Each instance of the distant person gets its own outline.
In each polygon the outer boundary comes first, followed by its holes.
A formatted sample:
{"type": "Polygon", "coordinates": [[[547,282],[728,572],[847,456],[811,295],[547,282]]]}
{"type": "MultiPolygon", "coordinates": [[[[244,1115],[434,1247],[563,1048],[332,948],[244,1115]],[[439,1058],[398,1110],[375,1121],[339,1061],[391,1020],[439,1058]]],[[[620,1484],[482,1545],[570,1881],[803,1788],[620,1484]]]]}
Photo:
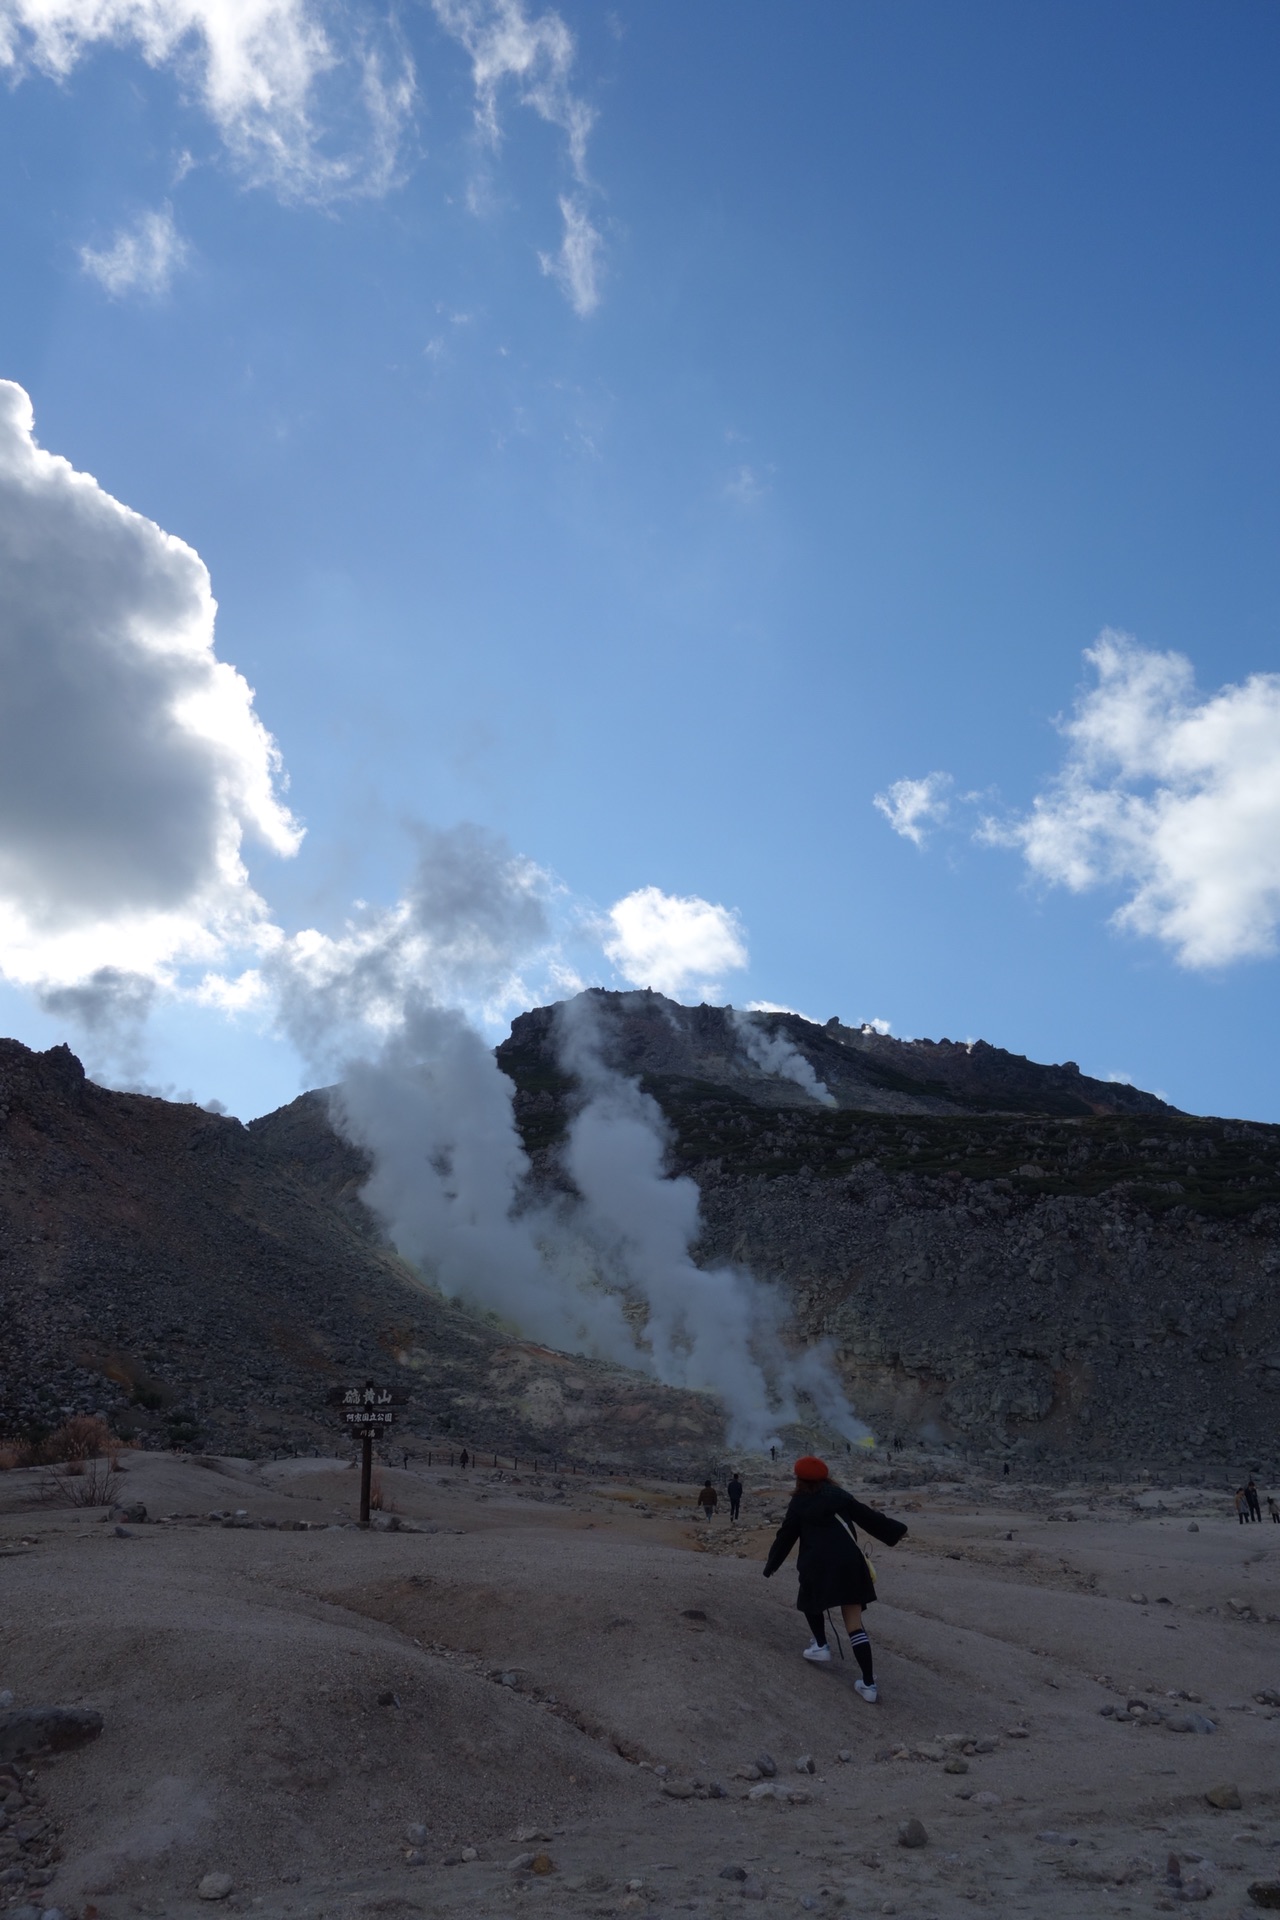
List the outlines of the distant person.
{"type": "Polygon", "coordinates": [[[855,1525],[887,1545],[896,1545],[908,1532],[906,1525],[862,1504],[832,1480],[825,1462],[810,1455],[795,1461],[796,1488],[762,1571],[767,1579],[778,1570],[798,1540],[799,1586],[796,1605],[806,1618],[813,1639],[802,1655],[813,1663],[830,1663],[831,1655],[826,1642],[825,1611],[840,1606],[851,1648],[860,1670],[855,1689],[868,1704],[878,1700],[870,1641],[862,1623],[862,1609],[876,1600],[873,1570],[858,1544],[854,1530],[855,1525]]]}
{"type": "Polygon", "coordinates": [[[1273,1523],[1280,1524],[1280,1508],[1274,1496],[1267,1495],[1267,1505],[1269,1516],[1273,1523]]]}
{"type": "Polygon", "coordinates": [[[1251,1520],[1261,1523],[1261,1508],[1259,1492],[1251,1475],[1245,1486],[1245,1491],[1250,1511],[1251,1520]]]}
{"type": "Polygon", "coordinates": [[[1235,1507],[1239,1523],[1244,1525],[1250,1517],[1247,1494],[1244,1488],[1240,1487],[1236,1491],[1234,1498],[1235,1507]]]}
{"type": "Polygon", "coordinates": [[[465,1470],[469,1465],[471,1456],[468,1451],[464,1448],[461,1453],[460,1458],[460,1465],[465,1470]]]}
{"type": "Polygon", "coordinates": [[[718,1494],[709,1477],[704,1483],[697,1497],[696,1505],[701,1506],[704,1511],[706,1520],[710,1523],[718,1503],[718,1494]]]}
{"type": "Polygon", "coordinates": [[[771,1461],[776,1461],[777,1455],[777,1450],[776,1445],[770,1445],[770,1453],[771,1461]]]}
{"type": "Polygon", "coordinates": [[[743,1492],[743,1486],[735,1470],[728,1482],[726,1488],[730,1509],[730,1521],[737,1521],[743,1492]]]}

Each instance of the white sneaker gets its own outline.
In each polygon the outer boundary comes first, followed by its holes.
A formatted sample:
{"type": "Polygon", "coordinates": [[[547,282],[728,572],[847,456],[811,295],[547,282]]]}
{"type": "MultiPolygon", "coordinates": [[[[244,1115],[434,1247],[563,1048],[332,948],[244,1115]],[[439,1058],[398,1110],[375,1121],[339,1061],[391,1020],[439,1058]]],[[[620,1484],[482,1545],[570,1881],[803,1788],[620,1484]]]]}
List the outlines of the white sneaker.
{"type": "Polygon", "coordinates": [[[854,1683],[856,1692],[869,1704],[875,1704],[878,1699],[878,1691],[875,1682],[869,1683],[859,1678],[854,1683]]]}
{"type": "Polygon", "coordinates": [[[807,1660],[817,1663],[830,1663],[832,1656],[828,1646],[820,1646],[814,1640],[803,1652],[803,1657],[807,1660]]]}

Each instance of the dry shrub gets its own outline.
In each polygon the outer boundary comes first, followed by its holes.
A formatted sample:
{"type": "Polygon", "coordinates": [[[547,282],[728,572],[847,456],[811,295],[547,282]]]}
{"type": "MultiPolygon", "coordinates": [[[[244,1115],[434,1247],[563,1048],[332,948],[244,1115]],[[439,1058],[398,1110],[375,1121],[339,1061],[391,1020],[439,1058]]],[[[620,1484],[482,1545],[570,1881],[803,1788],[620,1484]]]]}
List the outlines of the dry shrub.
{"type": "Polygon", "coordinates": [[[122,1443],[99,1415],[75,1415],[49,1436],[42,1445],[43,1463],[54,1464],[85,1461],[105,1456],[114,1466],[122,1443]]]}
{"type": "Polygon", "coordinates": [[[53,1471],[43,1480],[35,1497],[39,1504],[68,1506],[76,1508],[109,1507],[117,1504],[119,1476],[118,1469],[110,1459],[100,1458],[85,1462],[65,1463],[60,1470],[53,1471]]]}
{"type": "Polygon", "coordinates": [[[23,1451],[17,1443],[6,1442],[0,1445],[0,1472],[12,1471],[24,1464],[21,1456],[23,1451]]]}
{"type": "Polygon", "coordinates": [[[386,1493],[381,1473],[376,1470],[371,1474],[370,1509],[376,1511],[397,1512],[394,1500],[386,1493]]]}

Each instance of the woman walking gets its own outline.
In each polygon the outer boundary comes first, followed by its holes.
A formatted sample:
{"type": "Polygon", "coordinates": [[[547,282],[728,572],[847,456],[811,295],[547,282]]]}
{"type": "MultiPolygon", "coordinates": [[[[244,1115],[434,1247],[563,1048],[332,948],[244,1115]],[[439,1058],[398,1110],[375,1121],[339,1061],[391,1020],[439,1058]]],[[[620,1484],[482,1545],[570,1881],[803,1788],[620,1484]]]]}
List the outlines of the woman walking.
{"type": "Polygon", "coordinates": [[[796,1605],[806,1618],[813,1638],[802,1656],[814,1663],[828,1663],[832,1657],[826,1642],[825,1612],[839,1605],[860,1673],[855,1689],[868,1704],[878,1699],[870,1641],[862,1623],[862,1609],[876,1599],[873,1573],[857,1542],[854,1527],[859,1527],[886,1545],[896,1545],[908,1531],[905,1525],[863,1505],[831,1479],[826,1463],[811,1455],[795,1461],[796,1488],[763,1568],[766,1579],[779,1569],[798,1540],[799,1587],[796,1605]]]}

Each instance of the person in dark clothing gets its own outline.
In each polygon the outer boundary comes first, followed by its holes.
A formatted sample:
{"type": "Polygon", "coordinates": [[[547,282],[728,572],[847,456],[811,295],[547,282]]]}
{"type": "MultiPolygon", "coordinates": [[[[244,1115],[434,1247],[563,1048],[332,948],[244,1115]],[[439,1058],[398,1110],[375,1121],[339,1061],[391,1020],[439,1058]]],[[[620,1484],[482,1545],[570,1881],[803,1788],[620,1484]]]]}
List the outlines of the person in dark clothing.
{"type": "Polygon", "coordinates": [[[854,1686],[863,1700],[874,1704],[878,1697],[870,1642],[862,1623],[862,1609],[876,1599],[873,1571],[858,1544],[854,1530],[858,1526],[886,1545],[896,1545],[908,1532],[906,1525],[866,1506],[831,1480],[826,1463],[810,1455],[795,1461],[796,1488],[763,1568],[766,1579],[779,1569],[798,1540],[799,1587],[796,1604],[810,1627],[812,1640],[803,1657],[815,1663],[830,1663],[824,1614],[828,1608],[839,1605],[860,1674],[854,1686]]]}
{"type": "Polygon", "coordinates": [[[464,1448],[460,1456],[460,1465],[464,1470],[468,1467],[470,1459],[469,1452],[464,1448]]]}
{"type": "Polygon", "coordinates": [[[709,1478],[704,1484],[698,1495],[696,1505],[702,1506],[707,1522],[711,1523],[718,1501],[717,1491],[709,1478]]]}
{"type": "Polygon", "coordinates": [[[728,1482],[726,1488],[730,1506],[730,1519],[735,1522],[738,1518],[743,1489],[742,1484],[735,1471],[728,1482]]]}
{"type": "Polygon", "coordinates": [[[1250,1477],[1244,1489],[1250,1512],[1251,1520],[1260,1523],[1262,1518],[1259,1492],[1252,1477],[1250,1477]]]}

